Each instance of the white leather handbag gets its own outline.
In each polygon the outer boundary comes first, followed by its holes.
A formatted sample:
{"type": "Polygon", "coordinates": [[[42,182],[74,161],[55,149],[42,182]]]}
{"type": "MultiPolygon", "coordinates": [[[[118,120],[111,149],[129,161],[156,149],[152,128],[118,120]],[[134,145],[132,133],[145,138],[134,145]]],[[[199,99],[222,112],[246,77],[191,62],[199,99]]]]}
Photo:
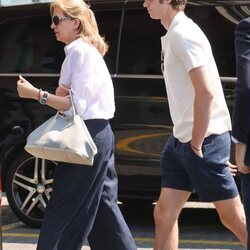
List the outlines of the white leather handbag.
{"type": "Polygon", "coordinates": [[[97,149],[95,144],[84,122],[80,116],[76,114],[76,110],[74,104],[71,92],[70,90],[70,95],[72,106],[74,116],[65,116],[57,112],[55,116],[52,117],[45,122],[28,135],[27,142],[25,146],[25,150],[32,155],[36,157],[54,161],[71,163],[76,164],[81,164],[87,166],[93,165],[94,157],[97,153],[97,149]]]}

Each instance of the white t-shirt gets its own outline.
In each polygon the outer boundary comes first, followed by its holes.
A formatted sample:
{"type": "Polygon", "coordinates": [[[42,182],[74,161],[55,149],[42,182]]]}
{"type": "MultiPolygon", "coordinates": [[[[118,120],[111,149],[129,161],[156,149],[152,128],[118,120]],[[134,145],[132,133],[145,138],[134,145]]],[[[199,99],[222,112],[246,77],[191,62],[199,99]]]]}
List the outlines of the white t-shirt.
{"type": "Polygon", "coordinates": [[[212,134],[219,134],[231,130],[231,122],[229,112],[226,103],[219,75],[209,42],[204,34],[196,24],[181,11],[173,19],[166,35],[161,38],[162,46],[162,50],[164,54],[164,76],[168,99],[171,116],[174,125],[173,130],[174,136],[183,143],[190,141],[192,138],[193,118],[194,88],[189,75],[189,71],[195,68],[203,66],[207,66],[209,70],[209,73],[214,92],[214,97],[212,107],[211,119],[206,133],[206,137],[212,134]]]}
{"type": "MultiPolygon", "coordinates": [[[[85,120],[92,119],[110,119],[114,116],[115,108],[113,83],[103,58],[96,48],[79,38],[65,47],[65,52],[66,56],[61,68],[59,83],[59,85],[65,85],[71,88],[77,113],[85,120]]],[[[69,111],[63,112],[67,115],[72,115],[72,107],[69,111]]]]}

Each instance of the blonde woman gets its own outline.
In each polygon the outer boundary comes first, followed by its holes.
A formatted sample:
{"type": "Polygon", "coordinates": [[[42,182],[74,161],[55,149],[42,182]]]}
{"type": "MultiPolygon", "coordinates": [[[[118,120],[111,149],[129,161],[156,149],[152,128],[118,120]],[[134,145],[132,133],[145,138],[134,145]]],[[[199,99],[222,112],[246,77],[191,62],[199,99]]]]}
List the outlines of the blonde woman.
{"type": "Polygon", "coordinates": [[[39,90],[21,76],[17,83],[17,89],[20,97],[37,99],[42,105],[47,105],[70,115],[72,111],[70,101],[68,97],[68,88],[72,91],[77,112],[85,122],[96,144],[98,151],[94,161],[94,166],[89,168],[76,165],[61,163],[55,170],[52,196],[46,209],[38,243],[37,250],[80,250],[87,239],[92,250],[135,250],[136,246],[132,236],[117,205],[117,177],[114,166],[114,137],[108,121],[113,117],[115,109],[113,85],[103,57],[107,50],[107,45],[99,34],[94,14],[86,3],[81,0],[55,0],[51,5],[52,22],[51,27],[54,31],[57,40],[66,44],[65,49],[66,56],[61,69],[59,84],[55,95],[44,90],[39,90]]]}

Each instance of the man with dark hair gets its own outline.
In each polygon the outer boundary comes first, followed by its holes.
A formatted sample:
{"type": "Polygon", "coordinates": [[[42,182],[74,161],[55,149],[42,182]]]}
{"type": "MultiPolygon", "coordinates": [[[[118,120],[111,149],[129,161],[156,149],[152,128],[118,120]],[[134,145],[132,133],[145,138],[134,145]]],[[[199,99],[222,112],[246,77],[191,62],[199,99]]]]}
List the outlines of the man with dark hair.
{"type": "Polygon", "coordinates": [[[235,92],[235,104],[233,116],[233,127],[232,134],[234,139],[235,145],[235,157],[239,172],[240,172],[241,186],[241,190],[246,216],[248,235],[248,242],[247,249],[250,250],[250,70],[250,18],[246,18],[240,22],[237,26],[235,33],[235,41],[236,63],[236,68],[237,82],[235,92]]]}
{"type": "MultiPolygon", "coordinates": [[[[187,0],[173,0],[170,2],[170,6],[171,5],[173,9],[180,10],[184,10],[185,7],[187,3],[187,0]]],[[[162,4],[164,1],[164,0],[160,0],[162,4]]]]}
{"type": "Polygon", "coordinates": [[[213,202],[223,224],[237,236],[245,247],[247,239],[245,215],[235,182],[228,166],[231,142],[229,132],[231,128],[231,122],[220,79],[209,41],[199,27],[185,15],[184,11],[187,0],[144,0],[144,5],[152,19],[159,19],[168,32],[162,39],[163,72],[173,126],[173,131],[161,153],[161,167],[162,185],[160,197],[154,209],[155,235],[154,250],[173,250],[178,249],[178,217],[184,205],[191,193],[195,191],[198,195],[201,201],[213,202]]]}

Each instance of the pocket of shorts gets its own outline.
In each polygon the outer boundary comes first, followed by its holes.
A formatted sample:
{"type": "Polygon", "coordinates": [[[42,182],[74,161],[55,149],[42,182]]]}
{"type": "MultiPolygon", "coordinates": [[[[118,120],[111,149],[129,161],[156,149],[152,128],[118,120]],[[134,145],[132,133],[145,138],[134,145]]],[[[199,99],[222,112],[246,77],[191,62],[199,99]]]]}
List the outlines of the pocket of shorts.
{"type": "MultiPolygon", "coordinates": [[[[212,152],[217,150],[218,147],[217,146],[216,140],[213,140],[214,143],[210,143],[205,146],[207,146],[206,150],[207,151],[203,153],[203,158],[202,158],[196,154],[195,154],[190,145],[190,153],[189,160],[189,164],[194,164],[193,170],[194,169],[199,168],[205,170],[203,169],[209,168],[210,170],[210,172],[214,172],[220,175],[224,175],[228,172],[226,168],[225,169],[226,162],[224,166],[223,167],[223,163],[218,164],[213,162],[213,158],[209,157],[211,156],[206,157],[206,152],[207,152],[208,155],[212,153],[213,154],[212,152]]],[[[193,175],[196,175],[194,172],[193,175]]]]}
{"type": "Polygon", "coordinates": [[[205,160],[203,159],[205,158],[201,157],[195,153],[190,144],[189,145],[189,157],[190,159],[189,160],[193,161],[192,160],[200,162],[205,160]]]}
{"type": "MultiPolygon", "coordinates": [[[[200,172],[206,171],[206,169],[210,169],[209,172],[216,172],[216,173],[224,175],[225,173],[225,169],[221,166],[212,162],[210,162],[208,158],[204,157],[203,158],[199,156],[193,151],[191,147],[190,148],[189,163],[187,163],[192,165],[192,171],[191,175],[194,176],[196,176],[200,174],[200,172]]],[[[216,146],[214,149],[213,146],[210,150],[216,149],[216,146]]]]}
{"type": "Polygon", "coordinates": [[[189,145],[190,155],[190,157],[194,157],[198,159],[203,160],[203,158],[196,154],[192,148],[190,143],[189,145]]]}
{"type": "Polygon", "coordinates": [[[202,169],[205,169],[207,165],[207,163],[204,158],[201,157],[196,154],[191,147],[191,145],[189,145],[189,154],[187,164],[187,171],[189,172],[190,176],[192,176],[196,178],[195,176],[199,176],[200,171],[202,171],[202,169]]]}
{"type": "Polygon", "coordinates": [[[203,152],[204,156],[205,156],[210,153],[214,151],[216,151],[217,147],[217,144],[215,139],[212,140],[208,143],[204,145],[203,145],[202,149],[203,147],[203,152]]]}

